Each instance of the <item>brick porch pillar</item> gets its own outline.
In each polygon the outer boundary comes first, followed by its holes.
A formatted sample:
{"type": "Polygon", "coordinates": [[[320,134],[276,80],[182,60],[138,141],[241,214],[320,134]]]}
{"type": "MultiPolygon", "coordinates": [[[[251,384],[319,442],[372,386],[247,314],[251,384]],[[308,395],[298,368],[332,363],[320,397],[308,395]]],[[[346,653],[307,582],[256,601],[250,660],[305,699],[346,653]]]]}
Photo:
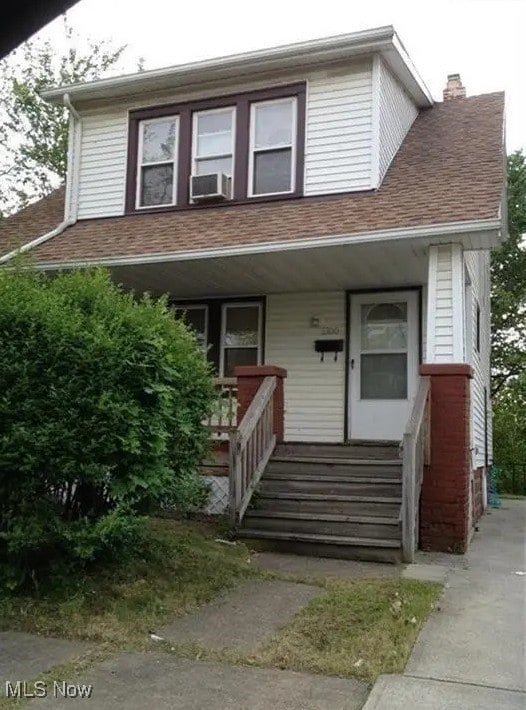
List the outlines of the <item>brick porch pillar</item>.
{"type": "Polygon", "coordinates": [[[234,369],[234,375],[237,379],[238,385],[238,408],[237,412],[238,422],[242,419],[256,394],[265,377],[272,376],[277,376],[277,384],[274,393],[273,411],[274,415],[274,432],[278,443],[284,440],[284,379],[287,375],[286,370],[280,367],[271,365],[264,365],[262,366],[239,366],[234,369]]]}
{"type": "Polygon", "coordinates": [[[421,375],[430,376],[431,392],[431,454],[430,465],[425,468],[421,494],[420,521],[420,545],[425,550],[463,553],[467,548],[469,532],[470,478],[470,380],[472,376],[472,367],[466,364],[423,364],[420,369],[421,375]]]}

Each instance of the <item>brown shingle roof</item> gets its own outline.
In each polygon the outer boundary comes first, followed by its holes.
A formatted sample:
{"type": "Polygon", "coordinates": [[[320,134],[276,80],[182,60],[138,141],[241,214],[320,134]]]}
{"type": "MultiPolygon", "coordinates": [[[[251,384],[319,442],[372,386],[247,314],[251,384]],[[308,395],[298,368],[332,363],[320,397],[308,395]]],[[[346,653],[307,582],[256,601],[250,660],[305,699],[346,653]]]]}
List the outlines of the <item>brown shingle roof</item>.
{"type": "Polygon", "coordinates": [[[30,205],[12,216],[0,221],[0,256],[52,230],[64,220],[64,187],[61,187],[43,199],[30,205]]]}
{"type": "Polygon", "coordinates": [[[419,115],[389,169],[379,190],[328,197],[197,210],[191,210],[80,221],[60,235],[36,248],[35,255],[40,262],[119,256],[129,256],[244,244],[272,242],[394,228],[494,218],[498,218],[504,180],[503,123],[504,97],[501,92],[440,103],[419,115]]]}

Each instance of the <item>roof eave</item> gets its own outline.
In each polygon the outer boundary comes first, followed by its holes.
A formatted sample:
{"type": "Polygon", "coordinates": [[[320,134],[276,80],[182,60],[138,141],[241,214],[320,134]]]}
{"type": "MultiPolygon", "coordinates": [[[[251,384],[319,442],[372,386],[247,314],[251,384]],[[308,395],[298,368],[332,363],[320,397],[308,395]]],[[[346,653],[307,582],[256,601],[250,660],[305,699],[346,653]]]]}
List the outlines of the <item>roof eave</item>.
{"type": "Polygon", "coordinates": [[[500,217],[493,218],[395,228],[346,234],[327,235],[282,241],[216,247],[175,252],[154,252],[130,256],[123,255],[50,261],[36,261],[35,265],[42,270],[55,270],[95,266],[113,267],[117,266],[162,263],[264,253],[347,245],[397,241],[407,239],[421,239],[427,244],[448,243],[455,241],[462,243],[464,237],[469,237],[477,234],[485,237],[480,249],[490,249],[499,245],[502,222],[500,217]]]}
{"type": "Polygon", "coordinates": [[[259,50],[122,76],[107,78],[92,82],[59,87],[41,92],[44,98],[53,103],[62,103],[65,93],[74,101],[88,101],[120,97],[169,88],[176,89],[180,86],[236,76],[253,75],[263,72],[291,69],[308,64],[322,64],[378,52],[382,54],[420,107],[433,106],[432,96],[412,64],[392,25],[360,32],[259,50]]]}

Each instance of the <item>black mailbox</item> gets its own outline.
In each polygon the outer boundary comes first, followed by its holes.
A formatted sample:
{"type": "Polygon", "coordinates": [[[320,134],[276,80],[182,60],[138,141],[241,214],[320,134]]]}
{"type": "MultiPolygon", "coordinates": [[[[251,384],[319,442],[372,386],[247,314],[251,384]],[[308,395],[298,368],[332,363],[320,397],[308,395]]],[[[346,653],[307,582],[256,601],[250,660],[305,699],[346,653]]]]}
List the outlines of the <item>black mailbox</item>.
{"type": "Polygon", "coordinates": [[[337,361],[338,353],[343,352],[344,348],[344,343],[343,339],[338,339],[334,340],[314,340],[314,346],[315,352],[321,353],[321,360],[323,363],[325,353],[334,353],[334,360],[337,361]]]}

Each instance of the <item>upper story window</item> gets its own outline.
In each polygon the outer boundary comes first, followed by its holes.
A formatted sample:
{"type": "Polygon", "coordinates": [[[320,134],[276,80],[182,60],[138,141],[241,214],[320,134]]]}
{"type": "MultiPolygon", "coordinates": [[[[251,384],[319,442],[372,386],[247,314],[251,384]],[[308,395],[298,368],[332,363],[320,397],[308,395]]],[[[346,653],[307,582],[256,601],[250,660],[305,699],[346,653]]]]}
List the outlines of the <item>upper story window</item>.
{"type": "Polygon", "coordinates": [[[234,137],[235,110],[232,106],[225,109],[212,110],[194,113],[193,128],[193,174],[201,175],[210,173],[223,172],[232,178],[233,173],[234,137]]]}
{"type": "Polygon", "coordinates": [[[160,119],[141,121],[139,133],[137,191],[136,204],[137,208],[172,205],[176,204],[178,139],[178,118],[174,116],[160,119]]]}
{"type": "Polygon", "coordinates": [[[296,144],[295,127],[296,98],[287,98],[273,101],[253,103],[251,107],[249,190],[248,194],[253,196],[289,193],[294,191],[294,178],[293,169],[296,144]]]}
{"type": "Polygon", "coordinates": [[[232,179],[232,189],[227,196],[217,195],[225,203],[289,198],[302,196],[303,180],[305,122],[305,82],[275,88],[189,103],[130,111],[126,205],[126,212],[166,209],[197,209],[202,203],[194,204],[190,198],[190,176],[223,173],[232,179]]]}

